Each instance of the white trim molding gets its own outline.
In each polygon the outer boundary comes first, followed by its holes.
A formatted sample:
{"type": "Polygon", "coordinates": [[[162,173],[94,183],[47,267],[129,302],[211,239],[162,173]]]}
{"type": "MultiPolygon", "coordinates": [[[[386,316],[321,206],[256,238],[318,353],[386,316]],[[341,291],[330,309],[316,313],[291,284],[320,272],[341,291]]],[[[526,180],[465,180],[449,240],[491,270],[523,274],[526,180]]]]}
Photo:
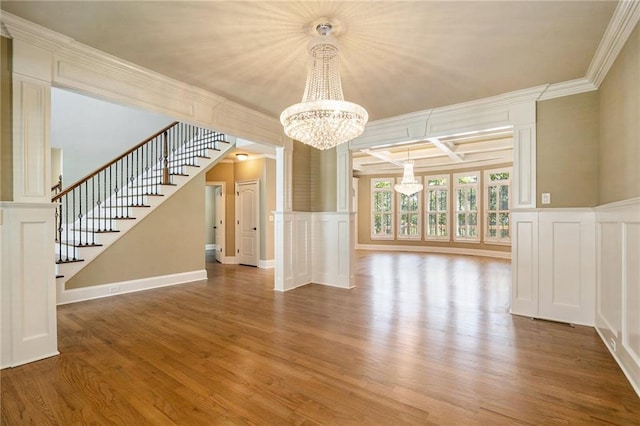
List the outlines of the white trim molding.
{"type": "Polygon", "coordinates": [[[599,87],[634,29],[640,20],[640,1],[636,0],[621,0],[618,4],[595,53],[586,74],[586,79],[596,87],[599,87]]]}
{"type": "Polygon", "coordinates": [[[276,235],[282,235],[282,240],[276,238],[275,273],[275,291],[287,291],[311,283],[343,288],[354,288],[354,242],[353,233],[355,212],[273,212],[275,219],[276,235]]]}
{"type": "Polygon", "coordinates": [[[596,229],[596,287],[595,326],[603,341],[640,397],[640,339],[637,334],[640,329],[640,253],[640,197],[595,207],[596,229]]]}
{"type": "Polygon", "coordinates": [[[271,269],[275,267],[275,259],[265,260],[260,259],[259,262],[258,267],[262,269],[271,269]]]}
{"type": "Polygon", "coordinates": [[[205,280],[207,279],[207,270],[197,270],[193,271],[166,275],[145,278],[125,281],[67,290],[63,288],[64,284],[64,280],[58,280],[58,292],[58,300],[57,304],[61,305],[78,302],[114,296],[157,288],[205,280]]]}
{"type": "Polygon", "coordinates": [[[55,85],[119,103],[145,108],[180,120],[215,129],[221,132],[257,142],[275,146],[283,146],[285,137],[278,119],[231,101],[221,96],[165,76],[83,44],[63,35],[3,11],[1,20],[11,38],[48,53],[50,81],[55,85]]]}
{"type": "Polygon", "coordinates": [[[593,208],[550,208],[548,209],[529,209],[512,211],[512,301],[511,312],[514,314],[584,325],[594,326],[593,310],[595,298],[595,229],[593,208]]]}
{"type": "Polygon", "coordinates": [[[364,244],[359,244],[354,248],[357,250],[370,250],[381,251],[404,252],[434,253],[439,254],[444,254],[465,255],[485,257],[505,259],[511,259],[511,252],[505,252],[490,250],[466,248],[443,247],[422,245],[418,246],[408,245],[386,245],[364,244]]]}
{"type": "Polygon", "coordinates": [[[581,78],[554,84],[550,84],[544,92],[543,92],[538,100],[541,101],[578,94],[596,90],[598,87],[592,82],[586,78],[581,78]]]}
{"type": "Polygon", "coordinates": [[[0,275],[1,291],[0,319],[2,326],[0,349],[0,364],[2,368],[16,366],[52,356],[57,355],[57,320],[55,306],[56,299],[55,286],[55,260],[53,248],[54,234],[54,205],[50,203],[26,203],[0,202],[0,232],[1,252],[0,275]]]}

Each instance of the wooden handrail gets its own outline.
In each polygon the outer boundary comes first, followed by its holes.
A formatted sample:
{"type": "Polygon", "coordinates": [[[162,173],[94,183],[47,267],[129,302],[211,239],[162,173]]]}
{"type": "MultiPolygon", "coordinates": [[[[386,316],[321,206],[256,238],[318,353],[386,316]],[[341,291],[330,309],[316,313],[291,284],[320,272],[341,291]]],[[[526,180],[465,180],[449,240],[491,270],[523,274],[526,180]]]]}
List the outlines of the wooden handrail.
{"type": "Polygon", "coordinates": [[[101,167],[95,170],[84,177],[52,198],[52,202],[56,201],[66,194],[70,192],[77,187],[87,180],[93,177],[102,171],[128,155],[147,143],[170,129],[179,123],[175,121],[130,149],[101,167]]]}

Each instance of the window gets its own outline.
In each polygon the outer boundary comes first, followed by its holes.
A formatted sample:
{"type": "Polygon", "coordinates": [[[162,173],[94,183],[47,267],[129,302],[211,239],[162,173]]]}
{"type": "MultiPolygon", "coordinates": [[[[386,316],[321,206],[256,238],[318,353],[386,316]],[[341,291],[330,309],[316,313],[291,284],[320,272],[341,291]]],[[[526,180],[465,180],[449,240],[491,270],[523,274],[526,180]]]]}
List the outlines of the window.
{"type": "Polygon", "coordinates": [[[493,243],[510,243],[510,223],[509,219],[510,199],[510,184],[511,168],[507,169],[485,171],[485,213],[486,217],[485,224],[485,241],[493,243]]]}
{"type": "Polygon", "coordinates": [[[393,178],[375,178],[371,180],[371,210],[372,214],[371,227],[371,239],[394,239],[394,229],[393,224],[394,220],[393,197],[393,178]]]}
{"type": "MultiPolygon", "coordinates": [[[[421,213],[420,202],[421,191],[409,196],[399,193],[397,193],[398,199],[398,239],[421,239],[420,217],[421,213]]],[[[402,179],[398,178],[398,182],[402,179]]]]}
{"type": "Polygon", "coordinates": [[[429,240],[450,240],[448,223],[449,199],[449,175],[444,176],[429,176],[425,177],[426,211],[425,239],[429,240]]]}
{"type": "Polygon", "coordinates": [[[454,174],[455,212],[455,226],[454,241],[479,241],[480,239],[478,224],[478,196],[479,176],[478,172],[454,174]]]}

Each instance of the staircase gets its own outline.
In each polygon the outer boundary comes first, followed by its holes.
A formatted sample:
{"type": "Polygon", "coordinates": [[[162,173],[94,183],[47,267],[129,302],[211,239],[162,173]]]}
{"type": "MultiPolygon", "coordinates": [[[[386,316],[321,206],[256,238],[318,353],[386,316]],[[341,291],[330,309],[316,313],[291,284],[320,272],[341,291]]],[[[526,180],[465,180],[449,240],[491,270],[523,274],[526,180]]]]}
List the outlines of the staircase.
{"type": "Polygon", "coordinates": [[[58,304],[69,302],[65,283],[129,230],[142,220],[189,181],[223,158],[225,153],[236,143],[223,134],[183,123],[174,122],[78,182],[63,190],[57,189],[51,200],[56,204],[56,239],[55,243],[57,298],[58,304]]]}

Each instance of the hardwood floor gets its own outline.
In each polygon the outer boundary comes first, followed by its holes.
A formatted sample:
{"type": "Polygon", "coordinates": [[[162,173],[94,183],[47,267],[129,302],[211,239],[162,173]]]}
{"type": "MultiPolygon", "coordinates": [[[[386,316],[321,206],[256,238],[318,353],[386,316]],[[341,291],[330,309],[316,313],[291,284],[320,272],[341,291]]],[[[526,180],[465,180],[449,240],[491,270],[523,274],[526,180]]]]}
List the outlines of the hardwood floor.
{"type": "Polygon", "coordinates": [[[509,261],[462,256],[358,252],[357,287],[350,291],[311,284],[284,294],[273,292],[273,271],[241,266],[208,264],[210,280],[58,307],[60,356],[0,372],[2,425],[97,424],[141,425],[148,424],[208,425],[213,424],[359,424],[382,425],[413,424],[469,425],[532,424],[640,424],[640,401],[593,329],[533,320],[508,314],[510,287],[509,261]]]}

